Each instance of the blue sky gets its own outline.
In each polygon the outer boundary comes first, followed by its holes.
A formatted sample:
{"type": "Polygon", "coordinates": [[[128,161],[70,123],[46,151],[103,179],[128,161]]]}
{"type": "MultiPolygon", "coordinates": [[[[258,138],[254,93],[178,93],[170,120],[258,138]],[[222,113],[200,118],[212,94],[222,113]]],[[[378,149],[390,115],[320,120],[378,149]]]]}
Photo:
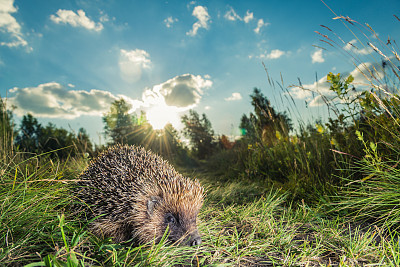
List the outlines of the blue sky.
{"type": "MultiPolygon", "coordinates": [[[[321,1],[280,1],[276,0],[250,1],[91,1],[32,1],[0,0],[0,96],[8,98],[8,103],[18,106],[14,111],[17,121],[24,114],[30,112],[44,124],[50,121],[59,126],[76,130],[80,127],[86,128],[94,141],[98,142],[103,126],[101,117],[115,99],[122,97],[133,105],[132,113],[143,109],[147,112],[151,123],[157,128],[170,121],[179,129],[179,117],[191,108],[208,116],[217,134],[238,135],[237,128],[242,114],[251,112],[249,95],[254,87],[260,88],[278,110],[285,110],[284,91],[270,86],[262,62],[267,66],[269,76],[279,83],[282,75],[286,87],[297,83],[297,77],[312,89],[316,87],[315,79],[320,80],[319,87],[324,93],[324,77],[329,71],[355,74],[355,66],[345,51],[350,51],[358,56],[365,62],[373,62],[375,52],[361,40],[357,40],[321,1]],[[335,31],[344,41],[338,49],[322,43],[316,30],[333,38],[334,34],[319,25],[324,25],[335,31]]],[[[400,2],[396,0],[388,1],[327,1],[326,4],[338,15],[349,16],[362,24],[367,23],[374,28],[378,36],[385,41],[389,35],[393,40],[400,35],[400,23],[392,15],[400,15],[400,2]]],[[[297,103],[297,116],[307,120],[327,115],[314,96],[290,86],[289,90],[297,103]]]]}

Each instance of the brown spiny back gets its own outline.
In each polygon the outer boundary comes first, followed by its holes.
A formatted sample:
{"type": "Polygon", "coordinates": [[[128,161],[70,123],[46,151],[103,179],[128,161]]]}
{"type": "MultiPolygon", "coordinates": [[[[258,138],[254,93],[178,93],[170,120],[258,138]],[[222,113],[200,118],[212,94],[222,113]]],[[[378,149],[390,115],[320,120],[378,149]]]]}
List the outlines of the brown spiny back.
{"type": "Polygon", "coordinates": [[[110,148],[90,163],[89,167],[80,175],[79,189],[75,195],[84,203],[83,208],[88,220],[100,216],[91,225],[92,231],[97,234],[108,237],[113,237],[117,243],[132,238],[139,243],[145,243],[154,239],[158,239],[164,234],[165,228],[164,217],[166,213],[179,214],[180,220],[187,231],[197,230],[196,217],[202,205],[204,190],[198,181],[189,179],[176,172],[174,168],[160,157],[142,148],[135,146],[124,146],[118,145],[110,148]],[[163,200],[155,206],[153,215],[148,214],[148,201],[152,196],[163,200]]]}

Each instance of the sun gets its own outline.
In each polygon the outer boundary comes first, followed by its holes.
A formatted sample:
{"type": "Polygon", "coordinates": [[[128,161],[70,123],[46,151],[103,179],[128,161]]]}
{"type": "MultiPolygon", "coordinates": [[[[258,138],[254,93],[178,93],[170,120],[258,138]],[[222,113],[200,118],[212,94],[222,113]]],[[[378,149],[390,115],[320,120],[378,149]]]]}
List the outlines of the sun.
{"type": "Polygon", "coordinates": [[[175,127],[177,127],[180,123],[180,119],[178,115],[178,111],[177,107],[164,105],[159,105],[151,108],[147,111],[146,110],[146,115],[147,119],[152,126],[154,130],[160,130],[164,128],[166,124],[170,123],[175,127]]]}

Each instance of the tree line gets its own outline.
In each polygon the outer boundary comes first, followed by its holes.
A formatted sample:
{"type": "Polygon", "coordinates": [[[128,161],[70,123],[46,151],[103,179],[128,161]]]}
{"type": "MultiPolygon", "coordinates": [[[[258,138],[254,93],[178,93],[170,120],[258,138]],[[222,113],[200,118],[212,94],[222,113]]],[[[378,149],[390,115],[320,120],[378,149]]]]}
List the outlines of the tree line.
{"type": "MultiPolygon", "coordinates": [[[[169,123],[161,130],[155,130],[147,120],[145,112],[135,113],[129,113],[132,107],[122,98],[113,102],[107,112],[103,114],[102,120],[104,125],[104,135],[107,141],[103,146],[94,145],[91,141],[89,136],[84,128],[80,128],[77,132],[58,127],[51,123],[43,125],[30,113],[23,116],[18,126],[14,124],[13,112],[6,107],[5,100],[0,98],[0,132],[2,144],[12,144],[13,149],[22,152],[38,154],[50,152],[60,158],[65,158],[78,155],[93,156],[107,146],[118,144],[139,145],[152,150],[170,159],[178,157],[190,157],[204,160],[221,150],[228,150],[238,145],[239,140],[230,140],[226,135],[216,136],[211,123],[205,113],[201,114],[193,110],[182,116],[183,129],[179,132],[169,123]],[[188,142],[183,142],[184,138],[188,142]]],[[[242,139],[251,142],[259,141],[272,145],[276,139],[276,130],[283,136],[287,136],[292,128],[290,120],[286,114],[275,111],[268,99],[255,87],[250,97],[254,112],[248,115],[243,114],[240,123],[242,139]]]]}

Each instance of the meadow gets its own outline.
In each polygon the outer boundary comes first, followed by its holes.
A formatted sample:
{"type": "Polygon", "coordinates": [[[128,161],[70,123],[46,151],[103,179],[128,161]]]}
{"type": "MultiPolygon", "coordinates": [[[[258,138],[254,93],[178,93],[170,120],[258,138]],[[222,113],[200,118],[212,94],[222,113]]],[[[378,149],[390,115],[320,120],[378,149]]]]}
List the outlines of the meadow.
{"type": "Polygon", "coordinates": [[[111,144],[117,143],[136,144],[152,150],[166,158],[185,176],[199,179],[208,192],[199,217],[203,244],[197,247],[185,247],[168,244],[165,238],[159,243],[134,247],[128,243],[116,244],[110,239],[102,239],[88,232],[87,223],[72,215],[71,207],[77,200],[72,197],[78,175],[104,147],[92,147],[83,129],[76,135],[53,127],[41,127],[33,117],[25,116],[25,131],[21,134],[12,123],[12,111],[7,111],[5,100],[1,101],[0,192],[0,264],[6,266],[400,266],[399,208],[400,190],[399,144],[400,140],[400,102],[398,91],[400,57],[393,47],[381,41],[372,47],[382,60],[380,77],[371,69],[362,73],[369,82],[367,88],[356,88],[353,77],[330,73],[326,77],[335,98],[327,104],[334,114],[326,120],[309,123],[299,122],[299,129],[294,129],[288,113],[275,110],[260,90],[254,89],[250,99],[255,111],[241,117],[242,138],[233,142],[225,136],[216,137],[206,116],[192,111],[181,119],[187,124],[182,134],[191,141],[190,149],[179,142],[179,133],[170,126],[156,133],[145,120],[145,115],[127,115],[128,108],[122,99],[115,102],[112,109],[102,118],[111,144]],[[47,142],[49,135],[58,137],[57,142],[47,142]]]}

